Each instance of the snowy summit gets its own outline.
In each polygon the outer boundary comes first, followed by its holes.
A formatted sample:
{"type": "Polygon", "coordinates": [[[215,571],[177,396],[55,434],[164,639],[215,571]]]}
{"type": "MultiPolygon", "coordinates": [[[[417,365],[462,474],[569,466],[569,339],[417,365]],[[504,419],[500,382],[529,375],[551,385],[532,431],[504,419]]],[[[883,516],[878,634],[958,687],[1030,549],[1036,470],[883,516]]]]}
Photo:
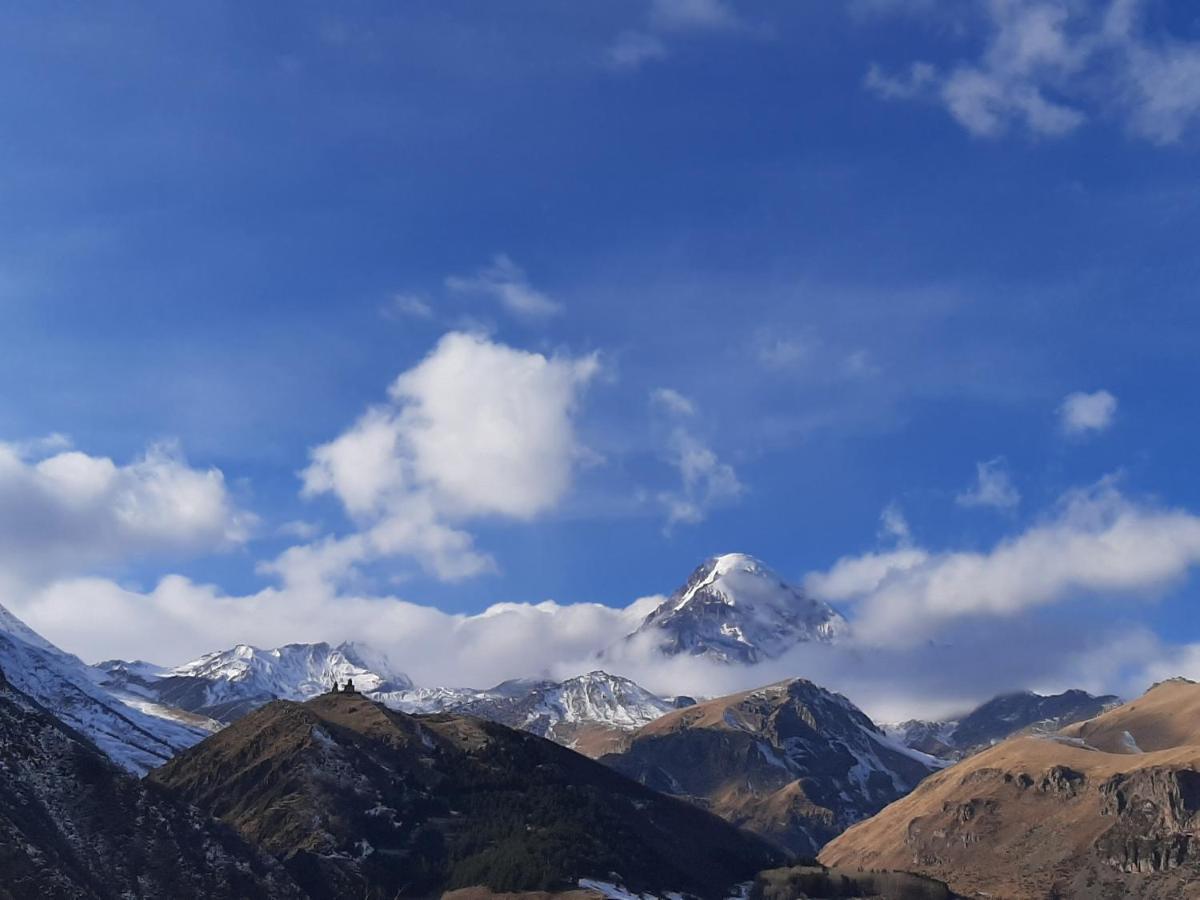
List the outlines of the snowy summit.
{"type": "Polygon", "coordinates": [[[779,656],[800,642],[832,642],[847,631],[847,622],[825,602],[809,596],[789,584],[759,560],[745,554],[733,553],[711,558],[695,570],[686,583],[648,616],[628,640],[652,634],[659,650],[668,655],[680,654],[703,655],[728,663],[752,663],[779,656]]]}

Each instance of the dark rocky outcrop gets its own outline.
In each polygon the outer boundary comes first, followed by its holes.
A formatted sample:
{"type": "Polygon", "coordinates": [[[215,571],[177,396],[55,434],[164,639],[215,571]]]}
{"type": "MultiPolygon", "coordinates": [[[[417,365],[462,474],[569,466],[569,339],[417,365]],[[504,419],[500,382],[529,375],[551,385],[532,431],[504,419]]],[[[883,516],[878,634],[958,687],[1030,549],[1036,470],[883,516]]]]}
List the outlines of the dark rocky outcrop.
{"type": "Polygon", "coordinates": [[[1102,815],[1114,817],[1117,821],[1095,844],[1105,862],[1125,872],[1158,872],[1176,868],[1194,859],[1200,852],[1197,842],[1200,838],[1200,771],[1154,767],[1112,777],[1100,786],[1102,815]]]}

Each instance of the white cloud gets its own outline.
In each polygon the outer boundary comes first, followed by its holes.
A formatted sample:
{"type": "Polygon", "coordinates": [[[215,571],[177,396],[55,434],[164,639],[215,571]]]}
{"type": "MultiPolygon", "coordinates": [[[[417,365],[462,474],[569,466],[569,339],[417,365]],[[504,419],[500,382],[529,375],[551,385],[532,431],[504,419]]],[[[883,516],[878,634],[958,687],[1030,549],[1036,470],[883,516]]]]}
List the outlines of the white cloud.
{"type": "Polygon", "coordinates": [[[1091,393],[1075,392],[1066,396],[1059,408],[1061,426],[1066,433],[1072,435],[1082,435],[1105,430],[1111,426],[1114,420],[1118,404],[1117,397],[1105,390],[1099,390],[1091,393]]]}
{"type": "Polygon", "coordinates": [[[1066,495],[1052,517],[986,551],[950,551],[937,553],[911,548],[901,553],[870,554],[842,559],[829,571],[808,577],[809,589],[826,598],[855,601],[854,627],[861,638],[884,643],[921,641],[949,622],[970,617],[1011,617],[1031,609],[1083,596],[1146,596],[1183,579],[1200,560],[1200,518],[1186,512],[1140,504],[1122,496],[1109,479],[1093,487],[1066,495]]]}
{"type": "Polygon", "coordinates": [[[699,439],[684,428],[678,427],[671,432],[668,449],[669,461],[680,472],[681,484],[679,490],[659,492],[659,500],[667,512],[667,530],[678,524],[696,524],[704,520],[713,508],[733,502],[743,494],[744,488],[732,466],[721,461],[715,453],[699,439]]]}
{"type": "Polygon", "coordinates": [[[957,495],[956,502],[962,507],[990,507],[1003,510],[1014,509],[1020,503],[1020,493],[1013,484],[1002,458],[976,463],[976,482],[971,488],[957,495]]]}
{"type": "Polygon", "coordinates": [[[384,308],[384,314],[392,318],[399,318],[403,317],[421,319],[432,319],[434,315],[433,309],[427,301],[415,294],[397,294],[391,298],[384,308]]]}
{"type": "Polygon", "coordinates": [[[408,555],[442,578],[460,578],[486,571],[494,565],[488,556],[474,551],[471,536],[457,526],[468,520],[496,516],[525,522],[553,508],[568,491],[574,467],[584,450],[576,442],[573,420],[581,391],[600,369],[597,357],[548,357],[495,343],[482,336],[453,332],[443,337],[426,359],[397,378],[388,392],[392,403],[371,408],[344,434],[312,451],[310,465],[302,474],[304,495],[333,494],[361,529],[353,536],[289,550],[271,568],[289,578],[336,575],[356,563],[387,556],[408,555]]]}
{"type": "Polygon", "coordinates": [[[1144,0],[1111,0],[1107,4],[1064,3],[1053,0],[987,0],[974,6],[981,12],[989,37],[979,58],[963,61],[942,72],[926,62],[913,63],[904,75],[892,76],[873,63],[864,78],[866,87],[887,100],[927,99],[941,103],[964,128],[978,137],[998,137],[1018,127],[1038,137],[1059,137],[1075,131],[1096,111],[1122,118],[1132,133],[1158,143],[1176,142],[1200,117],[1200,43],[1180,41],[1168,35],[1150,36],[1144,30],[1144,0]]]}
{"type": "Polygon", "coordinates": [[[755,339],[755,354],[759,362],[767,368],[784,370],[811,361],[816,349],[816,342],[808,337],[770,335],[765,332],[760,332],[755,339]]]}
{"type": "Polygon", "coordinates": [[[740,21],[730,6],[722,0],[651,0],[650,9],[650,20],[653,25],[664,30],[725,30],[739,27],[740,21]]]}
{"type": "Polygon", "coordinates": [[[667,55],[667,48],[661,39],[655,35],[639,31],[625,31],[620,34],[606,52],[607,60],[613,68],[625,70],[634,70],[649,62],[664,59],[667,55]]]}
{"type": "Polygon", "coordinates": [[[632,631],[654,603],[640,600],[623,609],[594,604],[502,603],[473,615],[454,614],[387,596],[339,595],[318,584],[267,589],[247,596],[234,596],[178,576],[168,576],[149,592],[131,591],[103,578],[63,579],[13,604],[13,611],[50,640],[91,660],[106,658],[146,658],[174,665],[239,641],[267,648],[290,642],[360,640],[382,649],[421,684],[489,686],[510,677],[547,675],[563,677],[596,667],[595,651],[632,631]]]}
{"type": "Polygon", "coordinates": [[[651,392],[651,402],[670,424],[664,440],[665,458],[679,472],[680,482],[678,489],[657,492],[657,500],[667,514],[666,532],[679,524],[696,524],[704,520],[711,509],[734,501],[745,491],[732,466],[721,461],[702,439],[693,433],[687,421],[696,415],[697,409],[692,401],[673,389],[659,388],[651,392]]]}
{"type": "Polygon", "coordinates": [[[62,439],[22,444],[0,443],[0,564],[8,577],[40,578],[83,571],[90,566],[115,563],[153,555],[191,554],[228,548],[246,541],[255,522],[253,516],[237,508],[228,492],[221,471],[192,469],[174,445],[158,444],[127,465],[71,449],[44,456],[45,450],[63,446],[62,439]]]}
{"type": "Polygon", "coordinates": [[[691,400],[676,390],[669,388],[659,388],[651,391],[651,402],[670,414],[681,416],[691,416],[695,414],[695,405],[691,400]]]}
{"type": "Polygon", "coordinates": [[[449,276],[446,280],[447,287],[453,291],[463,293],[478,293],[493,297],[509,312],[518,317],[529,320],[541,319],[560,313],[562,309],[561,305],[531,285],[523,269],[505,254],[496,254],[491,263],[473,276],[449,276]]]}
{"type": "Polygon", "coordinates": [[[886,100],[913,99],[920,97],[936,83],[937,69],[929,63],[915,62],[910,65],[907,74],[900,76],[889,75],[876,63],[870,64],[863,82],[865,88],[886,100]]]}
{"type": "Polygon", "coordinates": [[[912,538],[910,526],[899,504],[893,501],[882,510],[880,516],[880,538],[887,540],[891,540],[903,545],[909,544],[912,538]]]}

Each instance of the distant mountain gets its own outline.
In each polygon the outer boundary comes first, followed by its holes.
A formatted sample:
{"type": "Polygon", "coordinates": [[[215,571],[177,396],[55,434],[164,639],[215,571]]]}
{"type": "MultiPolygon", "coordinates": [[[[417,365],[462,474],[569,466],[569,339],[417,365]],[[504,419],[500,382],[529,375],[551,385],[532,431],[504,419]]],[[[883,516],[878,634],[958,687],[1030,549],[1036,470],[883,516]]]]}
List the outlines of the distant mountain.
{"type": "Polygon", "coordinates": [[[618,748],[629,734],[675,708],[671,702],[656,696],[628,679],[598,670],[560,682],[548,681],[519,681],[506,683],[450,706],[455,712],[480,717],[539,735],[593,757],[618,748]]]}
{"type": "Polygon", "coordinates": [[[946,881],[957,893],[1027,900],[1050,898],[1142,898],[1148,900],[1193,896],[1200,881],[1200,685],[1174,680],[1154,687],[1140,698],[1053,734],[1022,735],[993,746],[923,781],[914,792],[830,842],[821,853],[821,862],[851,869],[903,868],[946,881]]]}
{"type": "Polygon", "coordinates": [[[1046,733],[1056,731],[1069,724],[1091,718],[1121,704],[1120,699],[1113,695],[1094,696],[1081,690],[1069,690],[1057,695],[1040,695],[1029,691],[996,696],[959,719],[937,722],[913,720],[887,727],[888,731],[909,747],[946,759],[957,759],[976,752],[1023,731],[1046,733]]]}
{"type": "Polygon", "coordinates": [[[758,839],[701,810],[649,790],[580,755],[531,734],[457,714],[410,717],[354,693],[323,694],[307,703],[275,701],[249,714],[151,774],[150,779],[236,828],[248,841],[277,857],[312,897],[391,898],[397,896],[433,896],[447,888],[485,886],[498,891],[549,890],[575,887],[581,879],[624,885],[634,892],[687,892],[701,898],[724,898],[730,889],[783,857],[758,839]]]}
{"type": "Polygon", "coordinates": [[[255,898],[299,898],[303,896],[285,871],[273,860],[252,850],[233,831],[168,796],[161,788],[145,784],[113,764],[85,736],[67,726],[0,674],[0,874],[0,898],[77,898],[95,900],[122,897],[236,900],[255,898]]]}
{"type": "Polygon", "coordinates": [[[267,651],[246,645],[205,655],[175,669],[164,669],[148,663],[113,660],[99,664],[107,686],[229,723],[275,699],[306,700],[351,680],[358,691],[391,708],[405,713],[460,712],[519,728],[595,756],[617,747],[625,735],[676,707],[671,702],[655,696],[628,679],[597,671],[562,681],[517,679],[483,690],[453,687],[417,687],[381,653],[361,643],[292,644],[267,651]]]}
{"type": "Polygon", "coordinates": [[[892,740],[848,700],[801,678],[706,702],[665,715],[634,733],[626,752],[604,756],[602,762],[652,788],[687,799],[794,852],[811,855],[842,830],[906,794],[940,763],[892,740]]]}
{"type": "Polygon", "coordinates": [[[181,749],[195,743],[212,732],[211,724],[200,718],[190,717],[156,703],[111,690],[102,683],[104,675],[44,639],[0,605],[0,668],[5,671],[10,683],[95,744],[112,759],[130,771],[140,774],[164,762],[181,749]]]}
{"type": "Polygon", "coordinates": [[[156,673],[144,665],[122,663],[121,676],[161,702],[228,723],[274,699],[304,700],[329,691],[335,683],[340,685],[350,680],[358,690],[371,693],[407,692],[414,687],[406,675],[394,669],[385,655],[365,645],[349,642],[334,646],[321,642],[293,644],[265,650],[242,643],[228,650],[213,652],[180,666],[156,673]]]}
{"type": "Polygon", "coordinates": [[[844,619],[827,604],[786,583],[760,561],[743,554],[727,554],[709,559],[694,571],[686,583],[648,616],[626,640],[648,640],[665,655],[703,655],[725,663],[754,663],[783,654],[800,642],[832,642],[849,628],[844,619]]]}

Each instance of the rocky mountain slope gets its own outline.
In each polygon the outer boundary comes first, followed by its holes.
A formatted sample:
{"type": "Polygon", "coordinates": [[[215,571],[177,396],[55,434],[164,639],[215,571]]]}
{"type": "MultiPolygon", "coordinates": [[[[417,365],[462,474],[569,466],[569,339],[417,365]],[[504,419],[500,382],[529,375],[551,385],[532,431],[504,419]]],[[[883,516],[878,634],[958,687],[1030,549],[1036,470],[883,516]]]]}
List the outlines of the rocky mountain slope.
{"type": "Polygon", "coordinates": [[[628,679],[598,670],[560,682],[548,681],[522,681],[506,683],[450,706],[453,711],[486,719],[534,733],[593,757],[618,749],[633,732],[675,708],[672,703],[653,694],[628,679]]]}
{"type": "Polygon", "coordinates": [[[32,698],[72,728],[83,734],[111,758],[130,771],[140,774],[166,761],[179,750],[196,743],[212,731],[203,720],[186,718],[158,703],[143,703],[132,697],[126,698],[106,688],[96,670],[45,640],[0,605],[0,664],[12,685],[32,698]]]}
{"type": "Polygon", "coordinates": [[[685,584],[648,616],[626,641],[646,641],[666,655],[684,654],[703,655],[726,663],[753,663],[780,655],[799,643],[811,641],[830,642],[848,629],[845,620],[827,604],[786,583],[760,561],[743,554],[727,554],[709,559],[694,571],[685,584]]]}
{"type": "Polygon", "coordinates": [[[192,898],[298,898],[302,896],[281,865],[253,851],[234,833],[167,795],[161,788],[142,783],[113,764],[85,737],[62,723],[0,674],[0,899],[151,897],[192,898]]]}
{"type": "Polygon", "coordinates": [[[1069,690],[1055,695],[1042,695],[1028,691],[997,696],[957,719],[938,722],[914,720],[887,727],[888,732],[910,747],[945,759],[958,759],[976,752],[1023,731],[1034,733],[1050,733],[1072,723],[1091,718],[1119,705],[1121,700],[1113,695],[1094,696],[1081,690],[1069,690]]]}
{"type": "Polygon", "coordinates": [[[792,851],[809,856],[851,824],[871,815],[909,791],[936,767],[937,762],[890,739],[846,698],[799,679],[706,702],[667,714],[636,732],[625,752],[602,757],[602,762],[654,789],[687,799],[792,851]]]}
{"type": "Polygon", "coordinates": [[[1051,896],[1079,898],[1161,898],[1191,896],[1200,880],[1200,685],[1175,680],[1157,685],[1140,698],[1051,735],[1023,735],[996,745],[925,780],[915,791],[831,842],[821,853],[822,863],[853,868],[904,868],[947,881],[953,889],[970,896],[979,891],[1016,900],[1039,900],[1051,896]]]}
{"type": "Polygon", "coordinates": [[[149,776],[235,828],[252,843],[277,856],[312,897],[391,898],[398,895],[426,896],[442,889],[481,885],[497,890],[542,890],[575,887],[582,877],[626,885],[636,891],[685,891],[712,899],[781,858],[769,845],[692,806],[657,794],[580,755],[528,733],[452,713],[416,717],[393,711],[360,695],[327,694],[305,703],[275,701],[247,715],[149,776]]]}

